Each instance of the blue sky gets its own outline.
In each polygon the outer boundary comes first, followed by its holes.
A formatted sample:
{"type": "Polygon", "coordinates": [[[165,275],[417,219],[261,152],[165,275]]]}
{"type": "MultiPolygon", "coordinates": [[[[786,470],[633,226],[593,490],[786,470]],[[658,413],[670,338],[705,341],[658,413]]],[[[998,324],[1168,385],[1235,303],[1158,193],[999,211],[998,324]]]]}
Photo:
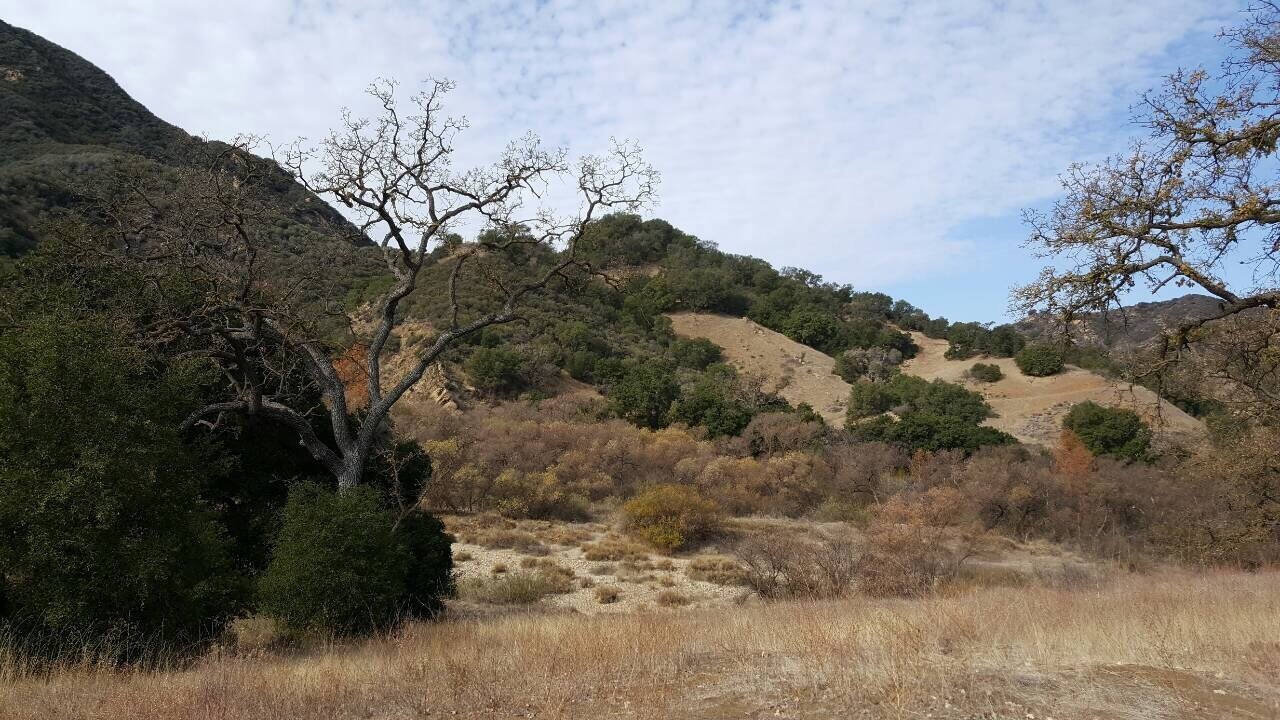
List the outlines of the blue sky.
{"type": "Polygon", "coordinates": [[[343,106],[367,110],[361,89],[376,76],[393,78],[407,88],[431,75],[458,82],[448,110],[467,117],[472,127],[460,142],[460,163],[483,164],[508,140],[530,130],[574,153],[598,152],[612,136],[637,140],[663,175],[660,204],[649,212],[725,249],[814,270],[835,281],[892,294],[952,320],[1001,320],[1010,286],[1032,279],[1040,264],[1021,249],[1023,208],[1048,206],[1058,192],[1057,175],[1070,164],[1121,151],[1138,131],[1129,121],[1129,106],[1176,66],[1216,65],[1222,49],[1213,34],[1237,19],[1241,5],[1221,0],[912,3],[586,2],[489,3],[122,0],[0,0],[0,17],[45,36],[100,65],[152,111],[190,131],[221,139],[252,132],[278,142],[323,135],[343,106]]]}

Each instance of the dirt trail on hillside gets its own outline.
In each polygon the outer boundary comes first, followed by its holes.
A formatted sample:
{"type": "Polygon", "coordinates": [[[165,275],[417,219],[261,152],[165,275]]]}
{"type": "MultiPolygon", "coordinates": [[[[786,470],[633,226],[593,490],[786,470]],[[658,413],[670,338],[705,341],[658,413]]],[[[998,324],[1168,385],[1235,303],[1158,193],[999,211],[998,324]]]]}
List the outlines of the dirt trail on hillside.
{"type": "Polygon", "coordinates": [[[774,392],[792,404],[807,403],[829,423],[839,427],[843,427],[850,385],[833,373],[834,358],[744,318],[701,313],[676,313],[669,315],[676,333],[683,336],[706,338],[724,349],[724,358],[741,372],[761,375],[766,379],[765,389],[774,392]]]}
{"type": "Polygon", "coordinates": [[[949,344],[944,340],[928,338],[919,333],[911,333],[921,350],[917,357],[904,362],[902,372],[931,380],[938,379],[958,383],[982,393],[998,415],[985,423],[1009,433],[1025,443],[1054,444],[1060,435],[1062,419],[1072,405],[1088,400],[1104,405],[1124,407],[1137,411],[1167,440],[1182,444],[1198,442],[1204,435],[1204,427],[1200,421],[1142,387],[1120,382],[1071,366],[1058,375],[1041,378],[1024,376],[1011,358],[973,358],[966,360],[948,360],[943,356],[949,344]],[[964,373],[978,361],[999,365],[1005,377],[996,383],[982,383],[969,380],[964,373]]]}

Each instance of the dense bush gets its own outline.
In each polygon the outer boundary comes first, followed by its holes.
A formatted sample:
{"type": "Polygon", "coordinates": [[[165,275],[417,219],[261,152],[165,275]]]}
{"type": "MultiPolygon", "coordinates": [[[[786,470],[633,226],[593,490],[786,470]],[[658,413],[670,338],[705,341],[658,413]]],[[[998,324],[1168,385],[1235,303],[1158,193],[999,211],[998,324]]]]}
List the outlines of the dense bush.
{"type": "Polygon", "coordinates": [[[1107,456],[1123,460],[1142,460],[1148,457],[1151,440],[1151,431],[1135,411],[1127,409],[1101,406],[1091,401],[1086,401],[1073,406],[1063,420],[1064,427],[1076,435],[1095,456],[1107,456]]]}
{"type": "Polygon", "coordinates": [[[89,643],[106,637],[123,649],[136,638],[190,641],[243,606],[246,599],[230,561],[230,547],[216,516],[201,497],[203,478],[220,465],[212,457],[183,443],[175,429],[198,384],[180,368],[158,369],[132,344],[113,317],[81,310],[63,315],[56,305],[45,314],[24,317],[22,332],[0,332],[0,571],[7,608],[0,607],[1,620],[21,633],[45,633],[89,643]]]}
{"type": "Polygon", "coordinates": [[[467,373],[473,385],[483,392],[494,394],[510,394],[516,392],[526,386],[524,374],[524,357],[517,351],[509,348],[497,347],[478,347],[472,354],[466,364],[467,373]]]}
{"type": "Polygon", "coordinates": [[[1036,345],[1029,345],[1017,353],[1014,357],[1016,363],[1021,371],[1026,375],[1040,377],[1053,375],[1062,371],[1064,367],[1064,356],[1061,350],[1051,345],[1040,344],[1036,345]]]}
{"type": "Polygon", "coordinates": [[[411,617],[431,617],[443,610],[443,600],[453,594],[454,590],[452,547],[453,537],[446,532],[443,523],[434,516],[419,510],[414,510],[404,514],[395,527],[395,535],[399,543],[405,547],[408,555],[405,583],[404,612],[411,617]]]}
{"type": "Polygon", "coordinates": [[[886,383],[867,381],[853,382],[846,414],[850,422],[881,414],[893,407],[896,398],[886,383]]]}
{"type": "MultiPolygon", "coordinates": [[[[342,634],[361,633],[391,626],[405,608],[409,590],[410,552],[396,532],[394,515],[385,509],[377,491],[362,486],[339,493],[315,484],[303,483],[291,490],[271,562],[259,582],[259,608],[294,629],[342,634]]],[[[415,548],[426,544],[425,525],[408,534],[415,548]]],[[[426,598],[418,597],[420,605],[426,598]]]]}
{"type": "Polygon", "coordinates": [[[736,384],[736,374],[729,365],[713,365],[693,383],[682,391],[678,400],[671,406],[670,417],[672,421],[705,427],[709,437],[737,436],[753,418],[753,409],[743,399],[736,384]]]}
{"type": "Polygon", "coordinates": [[[824,352],[836,352],[841,349],[841,324],[835,314],[820,308],[812,307],[797,307],[788,314],[779,329],[786,336],[800,343],[824,352]]]}
{"type": "Polygon", "coordinates": [[[847,427],[854,436],[862,440],[888,442],[919,450],[938,450],[953,449],[971,451],[985,445],[997,445],[1015,442],[1010,435],[979,424],[991,415],[991,409],[981,395],[954,384],[938,380],[931,382],[912,376],[898,375],[886,383],[856,382],[850,396],[847,427]],[[870,421],[859,421],[891,409],[898,415],[897,419],[883,415],[870,421]]]}
{"type": "Polygon", "coordinates": [[[968,371],[969,377],[981,382],[992,383],[997,382],[1004,377],[1002,370],[998,365],[990,363],[975,363],[968,371]]]}
{"type": "Polygon", "coordinates": [[[956,323],[949,326],[945,335],[950,345],[944,355],[948,359],[965,359],[978,355],[987,355],[995,357],[1013,357],[1026,346],[1026,339],[1010,325],[1004,325],[991,329],[976,323],[956,323]]]}
{"type": "Polygon", "coordinates": [[[664,427],[669,421],[668,414],[672,404],[680,394],[680,388],[672,368],[661,362],[638,362],[627,365],[617,386],[610,389],[608,397],[611,411],[617,416],[643,427],[652,428],[664,427]]]}
{"type": "Polygon", "coordinates": [[[863,441],[877,441],[897,444],[913,450],[937,451],[944,450],[961,450],[971,452],[985,446],[1011,444],[1017,442],[1013,437],[997,429],[980,425],[962,418],[925,412],[906,412],[896,421],[886,416],[852,426],[850,429],[854,436],[863,441]]]}
{"type": "Polygon", "coordinates": [[[625,531],[664,551],[672,551],[686,548],[711,538],[720,532],[722,523],[721,512],[715,503],[702,497],[694,487],[675,484],[662,484],[645,489],[622,506],[622,514],[625,531]]]}
{"type": "Polygon", "coordinates": [[[720,362],[722,355],[722,349],[716,344],[705,338],[694,338],[690,339],[678,338],[671,345],[670,349],[671,355],[678,366],[701,370],[714,363],[720,362]]]}

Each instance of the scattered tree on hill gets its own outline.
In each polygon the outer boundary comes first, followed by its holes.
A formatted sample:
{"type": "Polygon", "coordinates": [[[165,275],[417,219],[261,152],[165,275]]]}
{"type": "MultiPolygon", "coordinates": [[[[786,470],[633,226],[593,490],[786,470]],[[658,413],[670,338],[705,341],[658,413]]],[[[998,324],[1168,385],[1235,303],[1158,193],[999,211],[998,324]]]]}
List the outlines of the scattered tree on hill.
{"type": "Polygon", "coordinates": [[[494,165],[459,173],[450,167],[455,139],[466,123],[443,115],[442,101],[453,84],[439,80],[414,97],[408,114],[397,104],[392,83],[375,83],[370,91],[383,110],[371,121],[344,116],[342,124],[315,151],[293,146],[283,152],[283,164],[306,189],[349,207],[361,230],[378,244],[393,282],[375,301],[376,319],[361,370],[367,378],[368,407],[357,417],[346,404],[344,387],[331,362],[330,351],[288,305],[285,289],[258,274],[255,262],[261,241],[249,188],[263,179],[253,176],[245,147],[234,145],[182,179],[179,198],[166,198],[158,188],[126,173],[116,199],[102,209],[114,223],[117,244],[130,261],[164,258],[206,282],[208,298],[194,312],[157,319],[155,334],[218,362],[227,381],[224,398],[193,411],[182,427],[217,426],[230,414],[258,415],[287,425],[344,490],[359,485],[391,409],[446,350],[479,330],[517,320],[520,306],[535,295],[592,269],[576,250],[592,220],[605,211],[636,209],[652,199],[658,178],[633,144],[616,143],[603,156],[585,156],[572,166],[563,150],[546,149],[531,135],[510,144],[494,165]],[[408,370],[394,383],[383,375],[388,343],[404,317],[402,302],[416,291],[433,249],[470,217],[487,223],[489,229],[446,260],[452,267],[446,288],[450,309],[448,323],[414,350],[408,370]],[[308,408],[292,406],[281,389],[284,369],[299,369],[323,394],[330,433],[318,434],[307,417],[308,408]],[[519,215],[545,182],[568,175],[580,194],[580,213],[570,218],[543,212],[519,215]],[[519,270],[531,249],[549,246],[560,249],[550,266],[522,276],[519,270]],[[483,298],[465,295],[477,282],[487,286],[483,298]]]}
{"type": "Polygon", "coordinates": [[[1280,3],[1257,2],[1244,26],[1223,33],[1233,52],[1217,74],[1201,69],[1175,71],[1160,90],[1145,95],[1136,120],[1150,130],[1150,140],[1135,143],[1129,152],[1098,164],[1074,165],[1062,178],[1065,195],[1049,213],[1028,212],[1032,233],[1028,244],[1042,256],[1064,262],[1045,268],[1037,280],[1015,291],[1013,306],[1024,313],[1040,307],[1062,318],[1064,328],[1081,312],[1105,312],[1120,307],[1126,293],[1140,285],[1150,291],[1173,287],[1199,288],[1218,299],[1217,312],[1182,322],[1163,335],[1157,357],[1132,368],[1136,377],[1159,375],[1181,359],[1189,359],[1235,392],[1229,393],[1240,409],[1267,420],[1280,417],[1280,236],[1280,180],[1276,164],[1280,135],[1280,3]],[[1238,275],[1246,281],[1233,283],[1226,269],[1240,263],[1249,267],[1238,275]]]}
{"type": "Polygon", "coordinates": [[[1041,377],[1053,375],[1062,371],[1064,367],[1064,357],[1062,351],[1053,346],[1045,344],[1028,345],[1014,356],[1015,362],[1023,373],[1028,376],[1041,377]]]}
{"type": "Polygon", "coordinates": [[[1134,411],[1122,408],[1105,407],[1091,401],[1086,401],[1073,406],[1063,420],[1064,427],[1073,434],[1096,456],[1107,456],[1122,460],[1144,460],[1148,456],[1151,440],[1151,430],[1134,411]]]}
{"type": "Polygon", "coordinates": [[[968,371],[968,375],[972,378],[981,382],[992,383],[999,381],[1004,377],[1001,369],[998,365],[989,363],[975,363],[968,371]]]}

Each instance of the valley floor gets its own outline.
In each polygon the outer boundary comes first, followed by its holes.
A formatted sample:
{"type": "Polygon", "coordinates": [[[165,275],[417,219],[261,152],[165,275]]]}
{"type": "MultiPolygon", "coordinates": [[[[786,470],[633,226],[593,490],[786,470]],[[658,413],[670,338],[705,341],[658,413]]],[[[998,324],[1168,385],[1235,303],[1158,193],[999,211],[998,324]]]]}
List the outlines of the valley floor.
{"type": "Polygon", "coordinates": [[[488,717],[563,718],[1081,718],[1280,718],[1280,573],[1165,573],[1124,576],[1096,586],[991,588],[926,599],[773,603],[598,615],[521,613],[415,625],[394,637],[289,656],[212,656],[186,672],[124,673],[103,670],[64,671],[46,679],[0,680],[0,717],[21,720],[56,718],[150,719],[177,718],[263,719],[488,717]]]}

